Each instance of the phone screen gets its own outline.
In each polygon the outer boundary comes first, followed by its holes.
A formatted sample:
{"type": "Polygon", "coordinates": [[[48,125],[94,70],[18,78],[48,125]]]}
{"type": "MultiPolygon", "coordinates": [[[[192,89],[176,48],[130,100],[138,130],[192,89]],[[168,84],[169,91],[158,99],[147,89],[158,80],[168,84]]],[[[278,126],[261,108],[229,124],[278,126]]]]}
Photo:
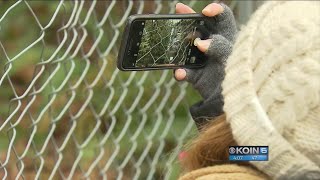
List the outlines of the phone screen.
{"type": "Polygon", "coordinates": [[[194,41],[196,38],[207,39],[209,35],[205,30],[205,18],[198,18],[196,19],[161,19],[139,20],[134,21],[133,27],[136,35],[131,37],[129,53],[131,55],[130,62],[124,63],[125,68],[141,68],[166,67],[170,66],[177,67],[185,66],[200,67],[204,65],[204,54],[194,45],[194,41]]]}

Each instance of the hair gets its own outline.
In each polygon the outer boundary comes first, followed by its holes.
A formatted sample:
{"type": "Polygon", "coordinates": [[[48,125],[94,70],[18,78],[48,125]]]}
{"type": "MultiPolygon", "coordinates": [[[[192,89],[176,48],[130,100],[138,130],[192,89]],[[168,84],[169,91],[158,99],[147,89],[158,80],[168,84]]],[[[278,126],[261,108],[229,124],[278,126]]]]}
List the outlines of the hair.
{"type": "MultiPolygon", "coordinates": [[[[230,125],[226,120],[225,114],[222,115],[217,117],[211,120],[205,125],[201,128],[198,136],[189,143],[186,147],[186,156],[182,159],[180,161],[183,170],[186,172],[198,169],[209,166],[217,165],[222,164],[230,164],[235,163],[229,160],[229,146],[237,146],[237,144],[233,137],[230,125]]],[[[248,162],[237,162],[237,164],[247,165],[250,166],[248,162]]]]}

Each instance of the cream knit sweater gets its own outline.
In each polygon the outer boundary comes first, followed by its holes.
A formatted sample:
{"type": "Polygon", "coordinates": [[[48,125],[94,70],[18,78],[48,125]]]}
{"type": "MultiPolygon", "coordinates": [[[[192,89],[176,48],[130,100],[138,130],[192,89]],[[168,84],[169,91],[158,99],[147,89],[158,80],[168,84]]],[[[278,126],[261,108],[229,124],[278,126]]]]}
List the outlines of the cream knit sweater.
{"type": "Polygon", "coordinates": [[[277,2],[267,2],[254,14],[246,27],[242,29],[234,46],[233,52],[227,61],[225,79],[223,83],[224,109],[228,121],[231,125],[233,136],[239,145],[269,145],[269,161],[261,162],[250,162],[256,167],[273,178],[278,179],[320,179],[320,48],[320,1],[279,1],[277,2]]]}
{"type": "MultiPolygon", "coordinates": [[[[268,1],[256,11],[246,26],[241,30],[234,46],[232,54],[228,57],[225,71],[226,75],[223,83],[224,111],[231,126],[233,135],[239,145],[260,146],[269,146],[269,161],[257,162],[250,163],[273,179],[320,179],[320,1],[268,1]]],[[[221,165],[201,169],[185,174],[180,180],[193,179],[201,180],[208,179],[262,179],[267,178],[250,168],[233,165],[221,165]]]]}

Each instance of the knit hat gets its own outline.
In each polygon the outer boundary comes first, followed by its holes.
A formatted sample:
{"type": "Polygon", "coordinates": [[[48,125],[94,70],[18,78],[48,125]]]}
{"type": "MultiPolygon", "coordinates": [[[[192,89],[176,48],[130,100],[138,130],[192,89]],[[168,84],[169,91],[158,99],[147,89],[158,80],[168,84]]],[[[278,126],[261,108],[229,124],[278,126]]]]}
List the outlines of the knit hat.
{"type": "Polygon", "coordinates": [[[269,161],[251,161],[253,165],[271,177],[277,179],[320,179],[320,2],[316,1],[309,2],[303,1],[281,1],[279,2],[267,2],[253,15],[247,26],[243,28],[234,46],[233,52],[227,61],[225,79],[223,83],[224,109],[227,119],[231,126],[233,135],[239,145],[258,146],[269,146],[269,161]]]}

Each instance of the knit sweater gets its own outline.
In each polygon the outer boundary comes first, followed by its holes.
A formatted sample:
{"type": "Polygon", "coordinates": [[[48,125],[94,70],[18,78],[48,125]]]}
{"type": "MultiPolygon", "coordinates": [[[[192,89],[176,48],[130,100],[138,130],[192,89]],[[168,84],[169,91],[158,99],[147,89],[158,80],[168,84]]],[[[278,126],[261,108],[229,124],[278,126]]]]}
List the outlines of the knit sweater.
{"type": "Polygon", "coordinates": [[[248,23],[239,34],[232,53],[228,59],[225,71],[226,75],[222,85],[224,101],[224,111],[230,124],[234,138],[239,145],[262,146],[269,146],[269,161],[261,162],[250,162],[256,167],[274,179],[320,179],[320,58],[320,1],[280,1],[276,2],[269,1],[256,11],[248,23]]]}

